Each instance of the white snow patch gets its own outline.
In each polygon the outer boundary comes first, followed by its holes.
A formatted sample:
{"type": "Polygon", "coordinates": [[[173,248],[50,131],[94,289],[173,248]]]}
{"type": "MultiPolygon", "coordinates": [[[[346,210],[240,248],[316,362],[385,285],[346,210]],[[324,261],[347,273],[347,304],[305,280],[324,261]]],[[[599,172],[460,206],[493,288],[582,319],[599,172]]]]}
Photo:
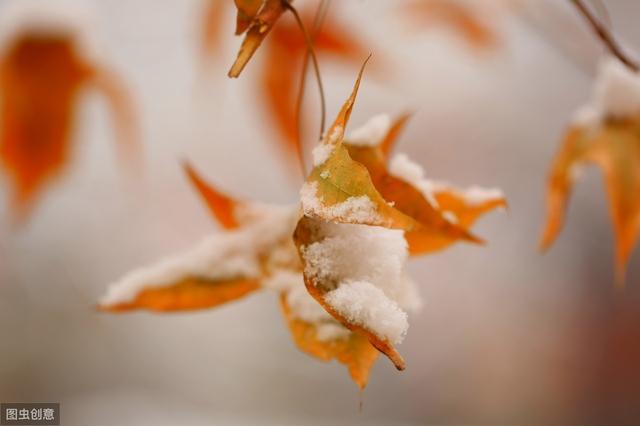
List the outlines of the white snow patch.
{"type": "Polygon", "coordinates": [[[134,300],[137,294],[147,288],[169,285],[188,277],[194,276],[212,280],[240,278],[260,278],[267,275],[261,282],[263,287],[285,295],[292,317],[313,324],[316,328],[316,337],[322,341],[346,338],[350,332],[329,314],[321,306],[306,290],[299,255],[291,237],[298,217],[298,207],[285,208],[265,205],[249,205],[246,211],[248,220],[242,229],[216,234],[204,240],[194,248],[185,253],[168,258],[150,267],[135,270],[110,286],[99,304],[105,306],[112,306],[134,300]]]}
{"type": "Polygon", "coordinates": [[[618,60],[614,58],[608,58],[600,63],[596,80],[590,102],[577,111],[573,120],[574,124],[590,128],[597,127],[608,118],[621,119],[631,117],[640,113],[640,74],[632,71],[618,60]]]}
{"type": "Polygon", "coordinates": [[[329,314],[322,307],[308,292],[304,284],[304,279],[301,271],[281,270],[273,274],[263,282],[264,287],[280,292],[284,292],[290,311],[292,318],[300,320],[312,324],[316,327],[316,337],[322,341],[328,341],[343,338],[349,335],[350,331],[339,323],[329,314]]]}
{"type": "Polygon", "coordinates": [[[383,140],[391,127],[391,118],[386,114],[380,114],[373,117],[365,124],[349,133],[346,138],[346,143],[356,146],[378,146],[383,140]]]}
{"type": "Polygon", "coordinates": [[[107,306],[133,301],[138,293],[146,288],[168,285],[189,277],[199,277],[204,279],[217,280],[240,278],[258,278],[261,273],[260,257],[268,254],[268,250],[278,243],[290,237],[297,216],[291,208],[274,209],[261,220],[236,231],[221,233],[210,236],[195,247],[185,253],[167,258],[152,266],[134,270],[108,287],[106,295],[99,301],[101,305],[107,306]]]}
{"type": "Polygon", "coordinates": [[[379,225],[385,224],[385,219],[377,212],[377,207],[370,198],[365,195],[354,197],[350,197],[343,202],[328,206],[324,205],[323,200],[317,195],[318,186],[318,182],[307,182],[302,187],[300,193],[303,211],[305,215],[313,217],[320,217],[325,220],[334,220],[343,222],[360,223],[379,225]]]}
{"type": "Polygon", "coordinates": [[[462,193],[467,204],[471,206],[475,206],[494,200],[503,199],[505,196],[502,190],[495,188],[484,188],[479,186],[473,185],[465,190],[459,191],[462,193]]]}
{"type": "Polygon", "coordinates": [[[321,143],[314,148],[312,152],[313,162],[314,167],[321,166],[331,155],[333,151],[335,146],[331,144],[321,143]]]}
{"type": "Polygon", "coordinates": [[[425,179],[425,173],[422,166],[410,160],[406,154],[402,153],[397,153],[391,160],[389,168],[390,173],[403,180],[420,190],[431,206],[437,209],[439,205],[435,197],[435,192],[445,186],[437,182],[425,179]]]}
{"type": "Polygon", "coordinates": [[[350,322],[367,328],[372,331],[379,337],[387,340],[394,344],[401,343],[408,329],[407,313],[401,310],[395,302],[387,297],[381,289],[366,281],[346,281],[334,290],[327,293],[325,299],[336,311],[350,322]]]}
{"type": "MultiPolygon", "coordinates": [[[[399,153],[392,158],[389,169],[391,174],[404,180],[420,190],[430,204],[436,209],[440,208],[436,198],[438,192],[448,191],[453,192],[463,198],[468,206],[472,207],[490,201],[504,198],[504,194],[500,189],[494,188],[486,189],[476,185],[471,186],[467,189],[461,189],[446,182],[425,179],[424,169],[419,165],[411,161],[406,154],[399,153]]],[[[451,220],[444,218],[454,223],[456,223],[451,220]]],[[[443,211],[443,215],[447,213],[443,211]]]]}
{"type": "Polygon", "coordinates": [[[407,329],[406,315],[400,315],[403,309],[416,310],[421,304],[413,283],[408,277],[406,270],[408,255],[407,245],[402,231],[373,226],[325,223],[320,225],[318,232],[322,234],[322,239],[305,247],[302,252],[306,263],[305,273],[319,285],[326,286],[327,296],[347,285],[354,284],[326,300],[344,316],[355,323],[366,327],[380,337],[398,344],[407,329]],[[375,303],[364,307],[359,304],[352,304],[352,310],[346,301],[349,296],[357,297],[361,289],[365,299],[362,303],[375,303]],[[378,312],[382,317],[376,318],[371,316],[378,312]],[[364,289],[369,286],[377,290],[364,289]]]}
{"type": "Polygon", "coordinates": [[[450,223],[453,224],[457,224],[459,221],[457,216],[453,212],[449,211],[443,211],[442,213],[442,217],[450,223]]]}

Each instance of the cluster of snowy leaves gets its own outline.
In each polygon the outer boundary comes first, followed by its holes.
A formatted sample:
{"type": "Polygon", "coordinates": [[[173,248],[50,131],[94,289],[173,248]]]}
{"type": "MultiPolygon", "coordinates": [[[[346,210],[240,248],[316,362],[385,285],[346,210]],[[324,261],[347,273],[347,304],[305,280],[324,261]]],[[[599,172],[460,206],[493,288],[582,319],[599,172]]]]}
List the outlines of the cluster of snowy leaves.
{"type": "Polygon", "coordinates": [[[191,167],[187,167],[188,176],[226,232],[212,235],[191,251],[132,272],[110,286],[99,306],[104,310],[117,312],[141,309],[164,311],[210,308],[242,297],[263,287],[277,293],[294,341],[302,351],[323,360],[336,359],[347,366],[354,381],[362,388],[366,385],[370,368],[381,351],[400,369],[405,368],[405,362],[395,348],[405,336],[409,327],[408,313],[416,311],[421,304],[417,288],[406,269],[410,254],[421,254],[441,249],[457,241],[477,241],[467,230],[483,212],[506,205],[503,196],[495,191],[470,193],[425,180],[418,165],[407,162],[394,177],[386,165],[386,158],[406,117],[393,122],[386,116],[378,116],[349,135],[355,142],[345,139],[345,132],[360,82],[360,75],[353,91],[316,151],[323,152],[302,188],[300,206],[268,206],[236,200],[208,185],[191,167]],[[401,177],[407,167],[413,168],[412,182],[401,177]],[[402,198],[387,199],[391,192],[402,198]]]}

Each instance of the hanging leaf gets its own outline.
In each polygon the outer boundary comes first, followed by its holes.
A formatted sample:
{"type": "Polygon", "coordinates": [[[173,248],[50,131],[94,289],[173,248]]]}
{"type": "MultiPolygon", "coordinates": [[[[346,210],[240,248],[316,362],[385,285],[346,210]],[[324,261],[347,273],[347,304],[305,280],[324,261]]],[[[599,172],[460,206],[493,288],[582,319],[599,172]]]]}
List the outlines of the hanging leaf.
{"type": "Polygon", "coordinates": [[[625,266],[638,237],[640,226],[640,200],[637,195],[640,190],[640,76],[616,60],[612,59],[601,64],[592,101],[580,110],[568,131],[552,166],[547,188],[547,224],[542,236],[541,245],[544,250],[552,245],[563,226],[565,212],[572,186],[584,165],[596,165],[603,171],[616,238],[616,272],[619,283],[623,283],[625,266]]]}
{"type": "Polygon", "coordinates": [[[238,20],[236,32],[238,35],[246,33],[236,60],[229,71],[228,76],[234,78],[238,77],[248,62],[267,36],[277,21],[287,8],[290,0],[263,0],[262,4],[259,9],[256,9],[256,1],[252,0],[248,1],[236,0],[236,6],[238,6],[238,20]]]}
{"type": "MultiPolygon", "coordinates": [[[[418,229],[408,231],[405,235],[409,244],[409,251],[415,255],[442,249],[459,240],[478,243],[482,241],[469,233],[469,229],[480,215],[496,208],[506,207],[504,196],[498,191],[493,191],[482,197],[477,197],[473,200],[464,192],[447,185],[434,186],[424,179],[420,166],[411,163],[409,167],[419,170],[420,176],[407,180],[393,174],[387,166],[387,159],[400,129],[405,125],[408,115],[402,115],[394,123],[385,124],[381,130],[369,130],[374,133],[381,133],[378,137],[368,138],[351,143],[347,139],[343,145],[347,148],[351,159],[365,166],[376,189],[385,200],[393,205],[395,209],[412,218],[422,226],[418,229]],[[427,193],[424,187],[428,185],[433,188],[427,193]]],[[[375,116],[368,125],[376,127],[375,116]]],[[[365,136],[368,129],[359,129],[365,136]]]]}
{"type": "Polygon", "coordinates": [[[635,119],[620,121],[611,121],[595,132],[576,128],[569,130],[563,145],[554,162],[548,184],[547,203],[547,225],[542,238],[541,244],[544,249],[551,246],[562,228],[568,198],[580,167],[591,164],[596,165],[603,170],[617,242],[616,247],[616,270],[619,278],[623,280],[625,265],[636,242],[640,228],[640,200],[637,195],[640,191],[640,121],[635,119]]]}
{"type": "Polygon", "coordinates": [[[80,54],[76,46],[78,41],[71,35],[63,33],[44,36],[35,30],[13,38],[0,61],[1,120],[0,139],[0,162],[12,180],[14,191],[12,206],[17,218],[25,219],[43,187],[65,170],[68,161],[73,127],[73,119],[82,90],[92,87],[98,89],[106,98],[113,112],[118,138],[129,159],[135,155],[134,149],[137,141],[131,103],[126,91],[115,75],[90,62],[80,54]]]}
{"type": "Polygon", "coordinates": [[[345,336],[327,340],[323,340],[318,337],[318,327],[314,324],[294,318],[284,296],[282,296],[281,303],[283,314],[297,346],[307,354],[324,361],[335,359],[347,367],[352,378],[361,389],[365,388],[368,381],[369,373],[378,357],[379,352],[373,347],[365,337],[357,333],[349,333],[345,336]]]}

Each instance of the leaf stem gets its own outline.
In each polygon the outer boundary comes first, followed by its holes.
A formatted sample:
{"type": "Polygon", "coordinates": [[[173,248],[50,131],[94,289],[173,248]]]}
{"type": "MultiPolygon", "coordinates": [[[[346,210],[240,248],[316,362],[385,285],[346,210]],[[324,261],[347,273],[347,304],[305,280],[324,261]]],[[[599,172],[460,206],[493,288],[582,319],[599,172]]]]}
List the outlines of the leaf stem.
{"type": "Polygon", "coordinates": [[[616,40],[611,32],[603,25],[582,0],[571,0],[578,10],[588,22],[596,34],[601,40],[610,53],[616,57],[631,70],[635,72],[640,71],[640,65],[625,54],[623,50],[616,40]]]}
{"type": "Polygon", "coordinates": [[[305,78],[308,65],[308,58],[311,58],[318,87],[321,105],[320,140],[325,130],[326,112],[326,103],[323,84],[317,58],[313,46],[315,35],[321,24],[327,8],[325,0],[322,0],[318,8],[314,25],[314,31],[313,36],[309,35],[299,14],[295,8],[287,2],[285,7],[292,13],[305,39],[307,45],[307,49],[304,60],[302,78],[298,98],[296,104],[296,111],[298,127],[298,156],[303,172],[305,169],[302,148],[300,130],[301,114],[302,102],[304,94],[305,78]]]}

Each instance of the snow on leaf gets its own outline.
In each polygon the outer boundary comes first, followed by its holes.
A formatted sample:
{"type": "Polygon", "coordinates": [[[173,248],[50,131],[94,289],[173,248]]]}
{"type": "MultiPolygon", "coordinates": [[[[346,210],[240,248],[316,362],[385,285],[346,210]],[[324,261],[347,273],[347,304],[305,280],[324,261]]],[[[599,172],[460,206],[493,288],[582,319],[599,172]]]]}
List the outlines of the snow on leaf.
{"type": "Polygon", "coordinates": [[[417,222],[391,206],[376,189],[366,168],[361,164],[351,159],[347,150],[342,143],[345,131],[355,100],[364,68],[364,65],[359,74],[351,94],[343,106],[336,119],[325,135],[319,147],[327,153],[316,164],[301,191],[301,199],[304,215],[345,223],[376,225],[409,230],[419,226],[417,222]]]}
{"type": "Polygon", "coordinates": [[[493,192],[483,199],[473,201],[466,192],[447,186],[441,185],[428,194],[423,186],[429,182],[424,179],[422,169],[419,165],[410,163],[406,157],[399,157],[404,160],[397,173],[393,173],[393,166],[396,161],[392,161],[392,171],[387,165],[387,157],[392,144],[388,142],[395,139],[399,128],[406,123],[408,116],[404,115],[388,126],[387,133],[377,137],[369,144],[361,142],[354,144],[349,140],[345,140],[344,145],[348,150],[350,158],[362,165],[366,168],[376,189],[388,203],[392,203],[395,209],[414,219],[420,225],[417,229],[409,230],[405,233],[410,252],[415,255],[442,249],[454,242],[461,240],[473,242],[481,242],[478,238],[469,233],[469,228],[480,215],[498,207],[505,207],[506,203],[501,193],[493,192]],[[455,216],[455,221],[450,220],[455,216]]]}
{"type": "Polygon", "coordinates": [[[242,279],[223,281],[210,280],[194,277],[182,279],[178,282],[163,286],[156,286],[150,284],[137,293],[132,300],[126,301],[109,303],[108,299],[99,306],[103,310],[113,312],[121,312],[138,309],[144,309],[162,312],[192,310],[211,308],[245,296],[259,288],[259,284],[256,280],[248,279],[242,279]]]}
{"type": "MultiPolygon", "coordinates": [[[[325,234],[325,222],[304,216],[299,222],[294,233],[294,240],[304,264],[304,281],[309,294],[333,317],[350,330],[367,338],[372,345],[387,356],[400,371],[405,368],[404,360],[395,348],[393,343],[399,343],[406,332],[406,314],[397,321],[387,316],[388,312],[404,314],[395,302],[372,283],[366,282],[366,289],[375,289],[377,295],[366,304],[361,299],[365,292],[360,293],[356,290],[345,295],[343,290],[358,281],[349,281],[348,276],[357,279],[349,268],[350,264],[355,267],[366,253],[359,250],[350,256],[339,258],[346,252],[336,247],[333,240],[325,234]],[[341,259],[348,264],[335,267],[341,259]],[[336,292],[341,292],[336,297],[336,292]]],[[[339,242],[339,246],[348,250],[350,245],[357,240],[347,238],[339,242]]],[[[340,225],[344,227],[361,228],[361,225],[340,225]]],[[[389,281],[389,285],[398,285],[389,281]]]]}
{"type": "Polygon", "coordinates": [[[241,203],[222,193],[199,176],[189,164],[185,163],[185,171],[212,213],[228,231],[210,236],[199,245],[185,253],[165,259],[149,267],[135,270],[111,285],[98,306],[102,311],[117,313],[139,310],[167,312],[214,308],[219,305],[240,299],[262,288],[279,292],[284,315],[295,343],[302,351],[324,361],[336,359],[347,367],[354,381],[363,389],[366,384],[370,370],[377,357],[378,351],[362,336],[351,332],[332,317],[309,295],[304,284],[301,261],[291,238],[298,215],[296,207],[286,208],[249,203],[241,203]]]}
{"type": "Polygon", "coordinates": [[[418,225],[414,220],[391,207],[377,191],[365,167],[351,159],[342,142],[364,70],[364,64],[357,78],[351,94],[343,105],[337,117],[320,143],[331,152],[324,161],[318,161],[301,190],[301,199],[304,215],[299,221],[294,234],[294,241],[304,265],[304,281],[308,291],[323,307],[332,316],[347,328],[366,337],[372,345],[389,357],[396,367],[401,370],[405,368],[405,362],[394,347],[403,338],[408,326],[406,315],[392,295],[404,282],[402,256],[407,254],[405,242],[401,232],[385,228],[412,229],[418,225]],[[358,271],[357,265],[369,265],[368,260],[381,261],[386,258],[395,260],[396,274],[381,280],[380,274],[368,275],[373,271],[385,270],[385,266],[374,265],[358,271]],[[388,233],[394,233],[389,242],[388,248],[397,247],[397,252],[376,257],[369,250],[375,248],[375,243],[388,237],[388,233]],[[331,223],[339,227],[337,235],[331,235],[331,223]],[[380,282],[388,284],[387,292],[380,288],[380,282]],[[357,225],[382,225],[387,228],[375,227],[357,225]]]}

